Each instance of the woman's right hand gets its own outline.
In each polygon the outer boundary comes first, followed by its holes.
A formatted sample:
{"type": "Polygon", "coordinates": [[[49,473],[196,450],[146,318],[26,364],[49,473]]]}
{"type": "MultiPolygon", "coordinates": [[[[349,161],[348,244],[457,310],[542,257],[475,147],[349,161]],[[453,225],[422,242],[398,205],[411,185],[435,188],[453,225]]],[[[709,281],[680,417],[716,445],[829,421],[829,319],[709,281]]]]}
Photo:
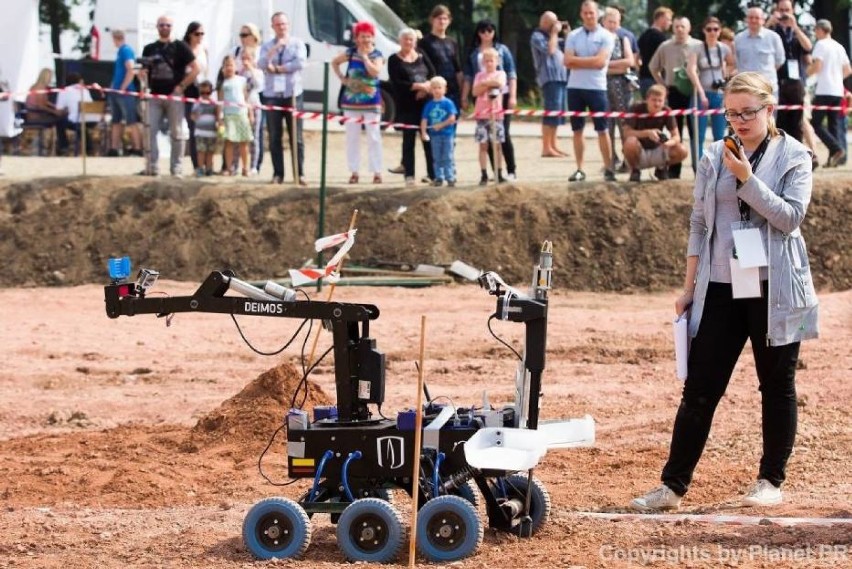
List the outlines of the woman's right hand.
{"type": "Polygon", "coordinates": [[[690,290],[684,290],[681,296],[677,299],[675,303],[675,307],[676,315],[679,316],[685,313],[693,301],[694,291],[690,290]]]}

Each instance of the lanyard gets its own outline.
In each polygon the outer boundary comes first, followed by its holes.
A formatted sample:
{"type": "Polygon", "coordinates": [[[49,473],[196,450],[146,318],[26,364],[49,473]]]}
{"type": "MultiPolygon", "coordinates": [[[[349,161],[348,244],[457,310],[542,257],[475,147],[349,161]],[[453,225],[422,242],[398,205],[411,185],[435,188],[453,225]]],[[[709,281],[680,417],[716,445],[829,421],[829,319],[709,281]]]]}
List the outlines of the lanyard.
{"type": "MultiPolygon", "coordinates": [[[[703,42],[704,46],[704,49],[708,63],[708,67],[710,68],[711,72],[711,77],[715,79],[715,74],[714,69],[717,68],[713,66],[708,45],[707,42],[703,42]]],[[[717,42],[717,50],[719,61],[719,69],[721,70],[723,62],[723,58],[721,48],[721,47],[717,42]]]]}
{"type": "MultiPolygon", "coordinates": [[[[768,133],[766,137],[752,154],[749,158],[753,174],[755,173],[759,164],[766,153],[770,139],[770,135],[768,133]]],[[[742,200],[738,195],[738,203],[741,219],[741,221],[749,221],[751,209],[749,205],[742,200]]],[[[736,185],[737,190],[743,185],[738,179],[736,185]]]]}

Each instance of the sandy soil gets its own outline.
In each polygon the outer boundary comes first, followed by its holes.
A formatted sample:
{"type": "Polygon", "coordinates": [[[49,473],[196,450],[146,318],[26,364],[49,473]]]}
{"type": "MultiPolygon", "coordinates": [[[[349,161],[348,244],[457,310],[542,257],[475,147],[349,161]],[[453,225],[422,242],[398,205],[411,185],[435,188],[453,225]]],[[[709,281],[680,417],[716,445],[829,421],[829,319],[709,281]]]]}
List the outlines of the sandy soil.
{"type": "MultiPolygon", "coordinates": [[[[173,567],[178,568],[347,567],[327,516],[315,516],[312,545],[302,561],[255,562],[239,538],[243,517],[256,501],[271,496],[299,497],[306,484],[275,488],[258,473],[257,459],[289,407],[299,362],[298,346],[273,359],[258,356],[244,344],[229,317],[179,314],[170,325],[152,316],[108,320],[103,305],[104,262],[110,254],[130,253],[136,265],[160,269],[166,278],[156,289],[171,294],[189,294],[210,270],[232,267],[247,279],[279,276],[308,257],[315,232],[316,188],[273,187],[256,181],[148,179],[126,176],[140,167],[138,159],[96,159],[89,162],[91,178],[75,177],[81,165],[75,160],[4,157],[0,200],[0,568],[66,568],[173,567]]],[[[488,530],[481,549],[459,567],[852,567],[851,526],[714,525],[696,522],[607,521],[580,516],[580,512],[624,512],[629,499],[657,484],[682,387],[674,377],[670,334],[673,298],[681,280],[691,188],[688,181],[638,185],[589,183],[566,186],[573,160],[533,160],[521,161],[521,183],[497,188],[402,188],[398,182],[349,189],[338,161],[330,171],[328,232],[344,228],[354,207],[362,210],[352,262],[445,263],[458,259],[500,272],[509,282],[526,287],[534,252],[544,238],[554,239],[556,264],[542,418],[594,416],[598,438],[595,448],[549,452],[536,472],[553,496],[553,518],[531,541],[488,530]]],[[[754,511],[739,508],[737,499],[755,477],[760,451],[759,395],[747,348],[717,414],[714,430],[683,509],[686,513],[852,519],[852,385],[849,380],[852,363],[852,263],[849,256],[850,182],[848,170],[819,171],[805,229],[821,301],[822,338],[804,345],[798,378],[800,426],[782,506],[754,511]]],[[[378,304],[383,314],[370,330],[389,359],[385,414],[414,405],[421,314],[428,315],[426,377],[433,395],[447,395],[460,405],[478,402],[484,389],[495,404],[511,399],[515,361],[485,330],[494,300],[470,284],[423,289],[339,288],[335,299],[378,304]]],[[[254,345],[265,352],[279,347],[296,329],[297,322],[243,316],[239,324],[254,345]]],[[[334,395],[331,361],[324,361],[316,371],[308,405],[328,402],[334,395]]],[[[273,482],[286,479],[284,446],[276,443],[262,465],[273,482]]],[[[537,157],[538,139],[518,137],[519,157],[537,157]]],[[[521,329],[497,322],[496,332],[519,347],[521,329]]],[[[473,147],[459,146],[463,170],[475,173],[473,147]]],[[[397,157],[399,140],[386,136],[386,163],[397,157]]],[[[407,522],[411,505],[398,491],[394,497],[407,522]]],[[[316,181],[319,157],[309,156],[308,177],[316,181]]],[[[331,156],[341,157],[341,136],[332,137],[331,156]]],[[[320,351],[331,342],[324,333],[320,351]]]]}
{"type": "MultiPolygon", "coordinates": [[[[291,350],[282,358],[261,358],[244,346],[229,318],[212,315],[178,315],[169,328],[157,317],[106,319],[100,286],[0,290],[4,315],[0,413],[0,567],[255,567],[239,538],[242,516],[255,501],[272,495],[299,496],[305,484],[279,490],[264,482],[257,470],[256,459],[286,409],[287,367],[260,383],[252,381],[271,366],[298,362],[298,351],[291,350]],[[244,416],[231,412],[249,403],[255,412],[244,416]],[[251,390],[228,402],[249,383],[251,390]]],[[[735,566],[770,567],[772,551],[850,545],[850,527],[713,526],[696,523],[662,524],[582,519],[575,511],[621,512],[631,497],[655,484],[662,464],[680,389],[671,366],[670,323],[672,292],[628,295],[558,292],[553,295],[543,417],[595,416],[599,430],[596,448],[550,452],[537,472],[553,496],[554,518],[531,543],[489,530],[478,554],[462,566],[614,567],[629,564],[625,556],[692,548],[695,566],[718,566],[722,557],[760,545],[735,566]]],[[[686,512],[803,517],[852,517],[852,440],[849,429],[851,292],[822,294],[823,339],[804,345],[799,375],[800,427],[782,507],[754,512],[739,508],[734,501],[754,477],[760,450],[759,399],[754,374],[745,357],[719,410],[714,430],[684,508],[686,512]]],[[[335,299],[379,303],[383,314],[371,329],[389,360],[386,410],[403,408],[414,401],[420,313],[428,315],[426,377],[432,393],[472,403],[485,388],[494,402],[510,398],[514,365],[509,353],[490,338],[484,324],[493,307],[492,299],[472,285],[424,289],[337,289],[335,299]]],[[[317,519],[311,548],[303,562],[278,562],[276,566],[345,566],[328,519],[317,519]]],[[[273,349],[295,329],[288,321],[244,317],[239,320],[248,338],[261,349],[273,349]]],[[[284,479],[283,449],[276,446],[264,469],[274,479],[284,479]]],[[[313,378],[325,393],[334,394],[332,367],[325,361],[313,378]]],[[[840,554],[814,555],[792,566],[832,566],[840,554]]],[[[166,281],[157,288],[174,295],[192,292],[193,284],[166,281]]],[[[497,331],[518,346],[521,330],[503,322],[497,331]]],[[[319,349],[330,344],[324,333],[319,349]]]]}

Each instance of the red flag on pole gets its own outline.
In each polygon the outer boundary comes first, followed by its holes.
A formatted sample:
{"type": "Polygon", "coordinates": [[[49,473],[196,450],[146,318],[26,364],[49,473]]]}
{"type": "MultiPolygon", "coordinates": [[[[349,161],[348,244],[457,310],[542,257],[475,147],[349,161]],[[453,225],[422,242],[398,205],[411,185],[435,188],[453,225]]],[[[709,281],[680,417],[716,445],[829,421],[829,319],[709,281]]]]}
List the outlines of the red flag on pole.
{"type": "Polygon", "coordinates": [[[96,61],[99,60],[100,50],[100,33],[97,27],[93,25],[90,34],[91,38],[90,55],[92,59],[96,61]]]}

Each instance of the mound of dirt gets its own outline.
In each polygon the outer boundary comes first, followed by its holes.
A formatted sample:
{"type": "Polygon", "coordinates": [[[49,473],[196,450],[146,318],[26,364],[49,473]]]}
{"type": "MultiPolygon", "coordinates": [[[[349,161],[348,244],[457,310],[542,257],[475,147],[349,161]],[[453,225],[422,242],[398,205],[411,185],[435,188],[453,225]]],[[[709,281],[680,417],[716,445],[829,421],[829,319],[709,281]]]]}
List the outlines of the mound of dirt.
{"type": "Polygon", "coordinates": [[[225,444],[254,448],[269,437],[271,426],[282,423],[295,393],[297,406],[304,399],[303,409],[310,411],[314,406],[332,404],[331,400],[319,385],[307,380],[307,394],[305,398],[304,385],[300,385],[302,376],[291,363],[283,363],[262,373],[241,391],[201,418],[189,433],[188,442],[204,446],[214,444],[225,444]]]}
{"type": "MultiPolygon", "coordinates": [[[[170,506],[210,499],[211,494],[220,493],[227,497],[246,494],[246,480],[257,481],[257,459],[276,427],[280,424],[302,376],[290,363],[283,363],[261,374],[237,394],[206,415],[192,429],[171,425],[126,425],[100,431],[74,431],[66,433],[43,434],[0,442],[0,477],[8,483],[0,483],[0,494],[19,503],[75,502],[80,504],[121,505],[128,499],[136,506],[170,506]],[[32,456],[28,461],[14,461],[10,457],[32,456]]],[[[279,447],[269,452],[264,461],[264,469],[276,479],[283,479],[286,466],[286,452],[279,447]]],[[[308,382],[309,389],[304,409],[331,404],[329,397],[314,382],[308,382]]]]}
{"type": "MultiPolygon", "coordinates": [[[[602,291],[655,290],[680,286],[683,277],[693,185],[686,181],[628,185],[585,183],[566,188],[564,184],[524,184],[485,189],[387,188],[357,191],[329,188],[324,234],[345,230],[354,208],[360,210],[357,242],[350,253],[352,264],[451,264],[456,258],[483,269],[496,270],[510,283],[526,283],[543,239],[554,241],[554,284],[563,289],[602,291]]],[[[224,185],[189,179],[89,178],[47,178],[0,185],[0,286],[69,285],[105,281],[107,257],[128,253],[135,265],[158,269],[165,278],[201,282],[212,270],[231,269],[245,279],[280,278],[312,256],[319,205],[315,189],[281,189],[271,185],[246,184],[224,185]]],[[[843,290],[852,287],[852,257],[844,253],[852,248],[852,236],[842,229],[852,217],[852,180],[847,176],[816,177],[813,197],[803,229],[809,246],[815,282],[820,289],[843,290]]]]}

